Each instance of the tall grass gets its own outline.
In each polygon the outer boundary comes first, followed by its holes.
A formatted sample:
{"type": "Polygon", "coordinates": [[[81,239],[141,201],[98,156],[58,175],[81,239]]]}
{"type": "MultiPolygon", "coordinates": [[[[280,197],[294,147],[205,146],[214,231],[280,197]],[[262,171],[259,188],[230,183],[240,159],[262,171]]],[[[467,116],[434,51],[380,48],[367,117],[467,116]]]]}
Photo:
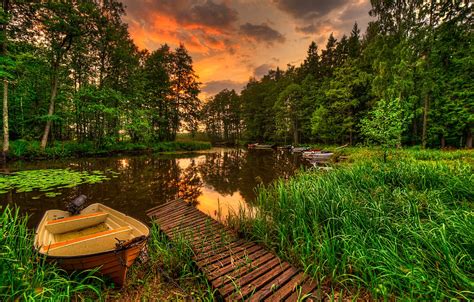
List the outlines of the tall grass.
{"type": "Polygon", "coordinates": [[[7,206],[0,214],[0,301],[69,301],[73,299],[91,299],[94,295],[100,298],[100,290],[102,282],[98,277],[92,276],[93,272],[89,271],[68,275],[53,264],[47,263],[33,248],[34,233],[27,228],[27,217],[21,217],[18,210],[7,206]]]}
{"type": "Polygon", "coordinates": [[[368,290],[373,298],[434,299],[472,299],[474,295],[474,185],[473,166],[465,161],[454,160],[447,162],[419,161],[414,158],[425,159],[424,154],[414,151],[403,158],[384,163],[376,159],[357,161],[329,172],[303,172],[286,182],[280,181],[271,186],[258,188],[257,211],[251,216],[243,212],[229,219],[230,223],[254,239],[262,242],[279,253],[282,257],[303,268],[321,282],[337,290],[349,290],[356,295],[360,289],[368,290]]]}

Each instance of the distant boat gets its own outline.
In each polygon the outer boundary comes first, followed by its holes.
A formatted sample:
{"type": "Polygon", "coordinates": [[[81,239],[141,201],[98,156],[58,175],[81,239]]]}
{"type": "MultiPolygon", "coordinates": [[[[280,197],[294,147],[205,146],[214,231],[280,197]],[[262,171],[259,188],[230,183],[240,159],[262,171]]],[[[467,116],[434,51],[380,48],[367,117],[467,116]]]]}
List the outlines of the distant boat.
{"type": "Polygon", "coordinates": [[[67,271],[92,269],[99,267],[99,273],[110,277],[117,285],[121,286],[125,283],[127,271],[145,247],[149,234],[149,228],[141,222],[120,212],[99,203],[95,203],[78,212],[78,215],[72,215],[69,211],[55,210],[47,210],[37,228],[34,243],[35,248],[39,253],[47,256],[47,260],[56,261],[58,265],[67,271]]]}
{"type": "Polygon", "coordinates": [[[309,147],[292,147],[291,150],[293,153],[300,153],[304,151],[309,150],[309,147]]]}
{"type": "Polygon", "coordinates": [[[275,145],[268,145],[256,143],[254,144],[248,144],[248,148],[251,149],[271,149],[277,146],[275,145]]]}
{"type": "Polygon", "coordinates": [[[303,158],[315,160],[327,160],[331,158],[334,154],[335,153],[330,152],[315,150],[310,150],[308,151],[304,151],[303,154],[303,158]]]}

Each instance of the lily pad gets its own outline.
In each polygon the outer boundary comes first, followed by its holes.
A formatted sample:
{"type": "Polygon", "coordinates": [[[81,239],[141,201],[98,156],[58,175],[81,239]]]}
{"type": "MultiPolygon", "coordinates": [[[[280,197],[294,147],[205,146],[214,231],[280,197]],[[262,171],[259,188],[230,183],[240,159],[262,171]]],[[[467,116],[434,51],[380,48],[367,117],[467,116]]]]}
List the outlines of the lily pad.
{"type": "Polygon", "coordinates": [[[104,172],[96,170],[91,172],[85,171],[77,171],[69,169],[43,169],[39,170],[28,170],[16,172],[5,176],[0,176],[0,195],[14,189],[18,192],[32,192],[34,189],[45,193],[45,197],[53,197],[62,193],[53,192],[58,189],[67,188],[71,188],[83,184],[92,184],[104,182],[110,179],[104,172]]]}

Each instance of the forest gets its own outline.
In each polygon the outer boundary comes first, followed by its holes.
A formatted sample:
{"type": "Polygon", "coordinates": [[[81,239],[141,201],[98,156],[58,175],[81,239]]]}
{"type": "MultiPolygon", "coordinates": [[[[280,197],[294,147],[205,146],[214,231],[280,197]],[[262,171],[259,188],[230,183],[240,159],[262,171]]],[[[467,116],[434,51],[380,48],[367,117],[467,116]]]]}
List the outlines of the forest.
{"type": "Polygon", "coordinates": [[[8,153],[10,141],[35,142],[41,150],[57,142],[87,143],[97,148],[125,141],[149,144],[154,142],[173,141],[179,132],[195,133],[205,131],[210,141],[236,144],[246,142],[260,142],[332,144],[359,144],[371,143],[395,146],[420,144],[424,147],[472,147],[473,110],[474,106],[472,13],[465,1],[432,2],[429,6],[423,1],[394,2],[373,1],[370,13],[374,18],[363,35],[356,22],[350,34],[337,38],[331,34],[322,50],[314,41],[309,45],[306,58],[300,66],[289,65],[284,69],[271,70],[261,79],[251,78],[241,93],[225,89],[204,102],[199,98],[200,84],[190,55],[183,44],[174,49],[165,44],[153,51],[139,49],[131,38],[123,18],[125,12],[123,4],[116,0],[100,1],[41,1],[3,0],[1,16],[1,44],[0,75],[3,81],[3,152],[8,153]]]}
{"type": "Polygon", "coordinates": [[[41,150],[57,141],[92,142],[95,148],[121,141],[141,142],[166,141],[174,140],[178,131],[196,131],[201,103],[198,98],[199,90],[198,78],[193,69],[192,60],[183,44],[174,49],[165,44],[155,51],[141,50],[135,45],[122,18],[125,12],[122,4],[116,1],[11,1],[4,0],[1,18],[1,75],[3,82],[3,108],[4,152],[8,151],[8,140],[40,141],[41,150]]]}
{"type": "Polygon", "coordinates": [[[314,41],[309,45],[306,58],[300,66],[287,66],[286,70],[279,69],[271,70],[261,79],[252,78],[240,94],[226,90],[220,92],[204,105],[207,118],[204,122],[208,133],[215,140],[226,140],[267,141],[288,143],[359,144],[372,143],[392,146],[421,145],[425,147],[472,147],[472,129],[474,121],[473,50],[472,11],[467,1],[407,1],[377,1],[371,1],[372,7],[370,13],[376,20],[370,23],[364,35],[356,22],[350,34],[337,38],[331,34],[322,50],[314,41]]]}

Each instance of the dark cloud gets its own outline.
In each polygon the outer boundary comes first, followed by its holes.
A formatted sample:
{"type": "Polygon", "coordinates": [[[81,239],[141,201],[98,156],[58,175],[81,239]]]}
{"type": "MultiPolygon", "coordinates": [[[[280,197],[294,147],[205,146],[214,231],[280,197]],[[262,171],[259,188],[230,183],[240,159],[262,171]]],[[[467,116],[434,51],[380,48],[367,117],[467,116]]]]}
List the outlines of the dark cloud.
{"type": "Polygon", "coordinates": [[[260,78],[267,74],[270,69],[274,68],[274,65],[268,64],[262,64],[254,69],[254,75],[256,78],[260,78]]]}
{"type": "Polygon", "coordinates": [[[218,28],[229,28],[238,18],[238,12],[229,7],[224,3],[216,3],[211,0],[204,1],[182,0],[156,0],[148,1],[145,5],[143,1],[129,0],[123,0],[123,1],[127,8],[127,13],[135,19],[148,22],[153,20],[146,20],[148,17],[153,17],[149,15],[154,12],[160,13],[175,18],[178,23],[185,24],[198,24],[218,28]]]}
{"type": "Polygon", "coordinates": [[[259,25],[248,23],[245,24],[240,26],[240,32],[244,35],[258,42],[264,42],[271,45],[276,42],[283,43],[285,42],[285,37],[281,33],[267,25],[265,22],[259,25]]]}
{"type": "Polygon", "coordinates": [[[315,24],[313,23],[310,24],[305,26],[296,26],[295,30],[302,33],[307,34],[311,34],[316,32],[317,30],[317,28],[315,24]]]}
{"type": "Polygon", "coordinates": [[[296,18],[306,18],[306,19],[324,15],[327,14],[333,10],[342,6],[348,2],[345,0],[273,0],[279,9],[290,14],[291,15],[296,18]]]}
{"type": "Polygon", "coordinates": [[[235,90],[238,94],[243,89],[246,84],[246,82],[239,82],[228,80],[221,80],[219,81],[212,81],[205,83],[201,90],[209,95],[213,95],[216,94],[224,89],[235,90]]]}
{"type": "Polygon", "coordinates": [[[190,11],[182,15],[182,20],[186,22],[206,25],[212,27],[230,27],[238,18],[238,13],[223,3],[217,4],[210,0],[207,1],[207,2],[201,5],[198,5],[191,7],[190,11]]]}

